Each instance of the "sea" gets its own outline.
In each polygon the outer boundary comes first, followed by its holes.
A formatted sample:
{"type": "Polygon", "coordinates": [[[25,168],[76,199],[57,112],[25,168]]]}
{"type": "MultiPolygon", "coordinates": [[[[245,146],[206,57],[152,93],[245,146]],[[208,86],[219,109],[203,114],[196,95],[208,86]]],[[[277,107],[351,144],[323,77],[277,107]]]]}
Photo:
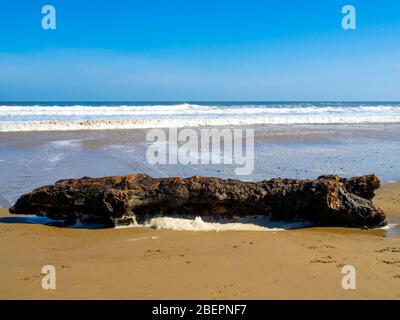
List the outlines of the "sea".
{"type": "MultiPolygon", "coordinates": [[[[253,181],[277,177],[304,179],[314,179],[321,175],[332,174],[348,177],[374,173],[385,183],[400,182],[400,102],[245,102],[202,102],[188,101],[166,102],[119,102],[115,101],[101,102],[76,101],[72,102],[0,102],[0,207],[10,207],[21,194],[32,191],[36,187],[55,183],[58,179],[146,173],[155,177],[178,176],[213,176],[253,181]],[[237,176],[234,165],[168,164],[158,165],[149,163],[146,154],[147,149],[146,132],[153,128],[187,128],[232,128],[253,129],[255,133],[254,148],[254,170],[246,176],[237,176]]],[[[165,221],[153,221],[156,227],[192,229],[224,229],[218,225],[210,225],[192,216],[189,224],[175,219],[170,227],[165,227],[165,221]]],[[[237,229],[237,225],[231,223],[230,228],[237,229]]],[[[273,225],[273,231],[280,227],[273,225]]]]}
{"type": "Polygon", "coordinates": [[[81,102],[0,102],[0,132],[72,130],[130,129],[163,127],[227,126],[314,124],[337,124],[400,123],[400,102],[81,102]]]}

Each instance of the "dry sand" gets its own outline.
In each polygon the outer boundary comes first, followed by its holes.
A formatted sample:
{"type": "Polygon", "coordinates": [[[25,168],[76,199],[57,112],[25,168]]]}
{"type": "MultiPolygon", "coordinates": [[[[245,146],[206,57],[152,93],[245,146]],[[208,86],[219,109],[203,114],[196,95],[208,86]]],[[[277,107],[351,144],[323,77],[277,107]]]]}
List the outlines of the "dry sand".
{"type": "MultiPolygon", "coordinates": [[[[163,231],[141,228],[91,230],[58,228],[40,225],[0,223],[0,299],[283,299],[367,299],[400,299],[400,238],[384,236],[384,231],[335,228],[316,228],[278,232],[189,232],[163,231]],[[56,290],[44,290],[41,286],[41,267],[48,264],[55,265],[57,273],[56,290]],[[341,286],[342,277],[341,268],[349,263],[357,270],[357,290],[344,290],[341,286]]],[[[383,187],[377,195],[376,202],[384,209],[391,220],[400,219],[400,184],[390,184],[383,187]]],[[[2,210],[0,216],[9,216],[8,212],[2,210]]]]}

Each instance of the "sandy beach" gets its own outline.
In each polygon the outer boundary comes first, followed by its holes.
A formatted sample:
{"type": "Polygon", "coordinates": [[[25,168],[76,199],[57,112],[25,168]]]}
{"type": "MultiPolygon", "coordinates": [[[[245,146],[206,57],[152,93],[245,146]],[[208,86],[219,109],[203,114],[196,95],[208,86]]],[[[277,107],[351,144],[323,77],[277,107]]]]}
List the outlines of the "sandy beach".
{"type": "MultiPolygon", "coordinates": [[[[158,230],[142,228],[110,229],[69,229],[29,224],[6,223],[9,213],[2,208],[0,226],[0,254],[1,258],[0,299],[400,299],[400,251],[399,238],[385,236],[385,231],[338,228],[312,228],[278,232],[193,232],[158,230]],[[56,268],[57,286],[55,290],[44,290],[41,286],[41,267],[50,263],[56,268]],[[356,268],[357,289],[353,290],[342,290],[342,266],[351,264],[356,268]]],[[[391,183],[384,186],[377,192],[376,203],[384,209],[390,221],[400,221],[400,184],[391,183]]]]}

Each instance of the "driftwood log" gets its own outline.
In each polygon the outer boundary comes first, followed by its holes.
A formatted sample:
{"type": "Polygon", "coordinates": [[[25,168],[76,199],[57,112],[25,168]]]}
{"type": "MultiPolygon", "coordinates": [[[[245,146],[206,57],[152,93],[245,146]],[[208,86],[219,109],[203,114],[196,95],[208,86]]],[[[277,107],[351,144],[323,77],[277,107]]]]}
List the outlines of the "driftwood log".
{"type": "Polygon", "coordinates": [[[74,224],[78,218],[82,221],[95,220],[108,221],[111,225],[131,222],[135,219],[139,221],[149,215],[189,214],[202,216],[267,215],[272,219],[285,220],[309,220],[317,225],[332,226],[377,226],[385,224],[385,216],[382,210],[373,204],[374,191],[380,187],[380,180],[374,175],[370,175],[346,179],[335,176],[322,176],[315,180],[274,179],[255,182],[247,182],[207,177],[176,178],[153,178],[144,174],[135,175],[94,178],[70,179],[58,181],[54,185],[41,187],[20,197],[9,212],[17,214],[31,214],[64,220],[65,224],[74,224]]]}

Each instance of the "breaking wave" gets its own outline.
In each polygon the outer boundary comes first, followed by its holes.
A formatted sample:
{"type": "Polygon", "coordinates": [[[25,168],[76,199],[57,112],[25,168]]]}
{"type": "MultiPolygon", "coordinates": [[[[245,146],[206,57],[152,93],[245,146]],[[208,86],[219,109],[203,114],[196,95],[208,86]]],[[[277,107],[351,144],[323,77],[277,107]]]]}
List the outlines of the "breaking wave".
{"type": "MultiPolygon", "coordinates": [[[[182,217],[165,216],[161,217],[152,217],[147,219],[141,223],[135,223],[127,227],[145,227],[160,230],[189,231],[197,232],[198,231],[214,231],[218,232],[223,231],[281,231],[292,229],[303,228],[312,226],[311,222],[303,221],[288,222],[282,221],[273,221],[269,218],[265,216],[254,216],[227,218],[188,216],[182,217]]],[[[116,226],[116,228],[125,228],[128,226],[116,226]]]]}
{"type": "Polygon", "coordinates": [[[257,104],[253,103],[245,104],[224,103],[216,104],[196,104],[183,103],[179,104],[137,105],[0,105],[0,131],[54,131],[77,130],[130,129],[169,127],[229,126],[250,125],[300,124],[352,124],[375,123],[400,123],[400,104],[373,104],[317,103],[257,104]]]}

